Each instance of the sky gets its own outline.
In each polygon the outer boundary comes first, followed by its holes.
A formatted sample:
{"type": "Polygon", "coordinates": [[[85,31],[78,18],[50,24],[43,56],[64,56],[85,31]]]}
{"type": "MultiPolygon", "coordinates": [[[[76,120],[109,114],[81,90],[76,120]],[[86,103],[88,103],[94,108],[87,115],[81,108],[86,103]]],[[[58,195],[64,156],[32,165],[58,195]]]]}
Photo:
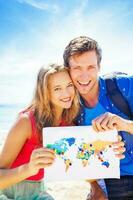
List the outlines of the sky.
{"type": "Polygon", "coordinates": [[[0,0],[0,95],[1,93],[0,104],[26,104],[30,102],[34,89],[37,73],[40,67],[47,63],[56,62],[62,62],[63,51],[68,42],[75,37],[82,35],[86,35],[98,41],[102,49],[103,55],[101,66],[101,74],[113,71],[121,71],[131,73],[133,72],[133,58],[132,54],[133,50],[133,0],[75,0],[71,1],[65,0],[8,0],[0,0]]]}

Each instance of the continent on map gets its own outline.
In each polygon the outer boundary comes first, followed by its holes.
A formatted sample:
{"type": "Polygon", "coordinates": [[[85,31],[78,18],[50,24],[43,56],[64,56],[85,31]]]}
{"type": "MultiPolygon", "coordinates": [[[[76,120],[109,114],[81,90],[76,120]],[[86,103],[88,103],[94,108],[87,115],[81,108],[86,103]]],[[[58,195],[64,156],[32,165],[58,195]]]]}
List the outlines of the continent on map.
{"type": "Polygon", "coordinates": [[[73,137],[69,138],[63,138],[60,140],[54,142],[56,143],[52,144],[47,144],[47,146],[46,147],[54,150],[56,155],[62,159],[63,159],[63,160],[65,164],[65,171],[67,172],[70,166],[72,166],[72,160],[71,162],[70,158],[66,157],[65,153],[70,149],[73,144],[75,144],[76,139],[73,137]]]}
{"type": "Polygon", "coordinates": [[[85,167],[88,163],[89,165],[89,160],[91,156],[94,156],[98,158],[98,160],[102,163],[100,164],[107,167],[107,169],[110,165],[110,163],[104,158],[104,154],[107,150],[107,149],[111,147],[112,142],[103,141],[99,140],[96,141],[91,143],[87,143],[83,142],[78,146],[77,159],[81,159],[82,161],[82,165],[85,167]]]}

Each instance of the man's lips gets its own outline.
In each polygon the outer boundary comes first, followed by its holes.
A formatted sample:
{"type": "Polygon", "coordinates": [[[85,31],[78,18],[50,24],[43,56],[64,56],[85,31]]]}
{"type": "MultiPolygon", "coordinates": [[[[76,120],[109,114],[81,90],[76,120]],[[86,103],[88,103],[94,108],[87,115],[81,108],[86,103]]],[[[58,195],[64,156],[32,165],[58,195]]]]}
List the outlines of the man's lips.
{"type": "Polygon", "coordinates": [[[91,81],[85,82],[83,82],[77,81],[80,86],[88,86],[89,85],[91,81]]]}

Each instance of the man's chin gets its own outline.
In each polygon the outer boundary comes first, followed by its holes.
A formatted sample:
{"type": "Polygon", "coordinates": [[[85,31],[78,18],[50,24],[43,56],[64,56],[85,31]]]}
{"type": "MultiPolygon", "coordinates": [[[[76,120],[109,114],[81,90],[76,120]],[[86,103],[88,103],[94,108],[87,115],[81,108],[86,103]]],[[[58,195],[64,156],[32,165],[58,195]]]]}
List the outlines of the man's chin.
{"type": "Polygon", "coordinates": [[[81,96],[82,95],[87,95],[89,92],[89,90],[78,90],[81,96]]]}

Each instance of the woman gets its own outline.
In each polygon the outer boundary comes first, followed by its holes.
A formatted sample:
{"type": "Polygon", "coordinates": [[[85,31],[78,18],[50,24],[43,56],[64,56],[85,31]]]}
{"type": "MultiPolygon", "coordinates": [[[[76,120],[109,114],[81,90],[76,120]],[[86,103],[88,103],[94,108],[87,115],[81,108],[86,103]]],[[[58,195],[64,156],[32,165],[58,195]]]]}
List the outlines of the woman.
{"type": "Polygon", "coordinates": [[[43,184],[44,168],[52,164],[54,160],[54,152],[51,150],[42,147],[42,128],[49,126],[63,126],[72,125],[75,118],[79,110],[79,103],[77,94],[76,94],[74,86],[71,80],[68,72],[65,67],[60,65],[52,64],[47,67],[40,70],[38,74],[36,87],[35,92],[32,103],[29,107],[19,114],[18,119],[9,132],[2,151],[0,157],[0,168],[4,169],[11,168],[8,170],[10,177],[12,172],[16,178],[13,180],[8,179],[9,184],[5,180],[5,186],[8,185],[8,186],[14,183],[20,182],[12,186],[2,190],[2,194],[10,198],[17,199],[21,198],[26,199],[35,199],[39,198],[48,200],[53,199],[48,193],[44,192],[43,184]],[[18,176],[15,176],[18,170],[18,176]],[[26,170],[26,168],[31,169],[33,170],[26,170]]]}

